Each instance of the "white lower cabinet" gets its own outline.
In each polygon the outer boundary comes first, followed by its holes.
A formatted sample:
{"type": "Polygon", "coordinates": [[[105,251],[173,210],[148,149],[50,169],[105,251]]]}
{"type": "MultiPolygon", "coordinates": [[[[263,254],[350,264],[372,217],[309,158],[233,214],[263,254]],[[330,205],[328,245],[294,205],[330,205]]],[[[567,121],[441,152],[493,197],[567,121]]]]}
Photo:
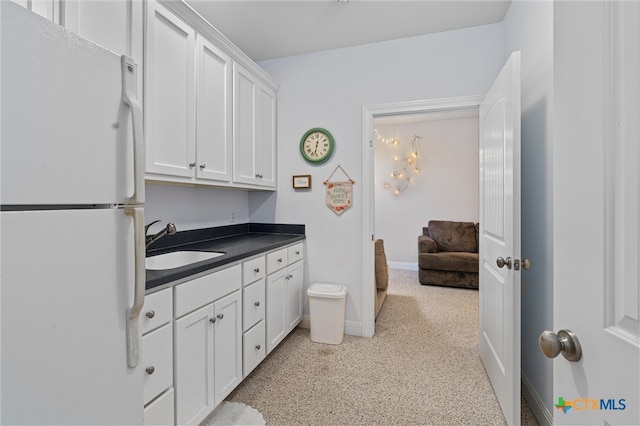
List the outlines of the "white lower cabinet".
{"type": "Polygon", "coordinates": [[[143,378],[144,420],[146,425],[167,425],[174,424],[173,371],[173,348],[172,307],[172,289],[167,289],[145,297],[142,320],[142,357],[141,361],[143,378]]]}
{"type": "Polygon", "coordinates": [[[242,321],[241,274],[240,266],[236,265],[175,287],[176,312],[188,310],[196,304],[207,304],[175,320],[175,380],[176,402],[176,424],[198,424],[208,416],[211,412],[242,380],[242,321]]]}
{"type": "Polygon", "coordinates": [[[200,424],[229,394],[302,319],[303,257],[302,242],[269,253],[252,257],[242,262],[193,279],[148,296],[145,303],[143,323],[143,360],[146,370],[144,393],[145,401],[145,424],[200,424]],[[173,304],[173,318],[166,313],[173,304]]]}
{"type": "Polygon", "coordinates": [[[297,325],[302,319],[303,293],[303,246],[301,242],[290,247],[267,254],[267,267],[268,273],[266,285],[266,329],[267,353],[271,352],[297,325]]]}
{"type": "Polygon", "coordinates": [[[145,425],[174,425],[174,390],[171,388],[145,407],[144,412],[144,421],[145,425]]]}

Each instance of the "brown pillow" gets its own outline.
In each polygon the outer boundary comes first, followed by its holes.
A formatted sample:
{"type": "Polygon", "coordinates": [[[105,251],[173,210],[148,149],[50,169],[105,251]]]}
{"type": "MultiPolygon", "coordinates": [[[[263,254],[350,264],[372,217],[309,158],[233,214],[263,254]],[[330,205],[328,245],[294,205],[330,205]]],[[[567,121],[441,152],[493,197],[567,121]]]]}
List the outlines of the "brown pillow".
{"type": "Polygon", "coordinates": [[[388,266],[384,249],[383,240],[377,239],[375,242],[375,272],[376,288],[380,290],[386,290],[388,286],[389,277],[389,273],[388,266]]]}
{"type": "Polygon", "coordinates": [[[428,225],[431,236],[436,242],[439,252],[476,252],[476,236],[474,222],[468,222],[438,221],[432,220],[428,225]]]}

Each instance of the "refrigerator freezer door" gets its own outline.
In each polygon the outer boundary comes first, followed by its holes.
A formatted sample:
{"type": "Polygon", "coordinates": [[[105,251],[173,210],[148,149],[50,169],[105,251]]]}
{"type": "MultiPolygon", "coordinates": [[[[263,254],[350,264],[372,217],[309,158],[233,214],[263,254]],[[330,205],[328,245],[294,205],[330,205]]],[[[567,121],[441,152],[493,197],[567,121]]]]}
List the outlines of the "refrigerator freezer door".
{"type": "Polygon", "coordinates": [[[133,167],[132,130],[129,107],[123,103],[121,61],[119,56],[84,39],[11,2],[2,1],[1,50],[2,73],[1,78],[2,144],[0,205],[52,205],[125,204],[133,192],[133,167]]]}
{"type": "Polygon", "coordinates": [[[1,236],[0,257],[2,290],[1,313],[2,354],[1,361],[1,424],[143,424],[142,368],[129,368],[127,358],[127,310],[133,302],[134,252],[134,220],[121,209],[78,210],[4,211],[0,213],[1,236]]]}

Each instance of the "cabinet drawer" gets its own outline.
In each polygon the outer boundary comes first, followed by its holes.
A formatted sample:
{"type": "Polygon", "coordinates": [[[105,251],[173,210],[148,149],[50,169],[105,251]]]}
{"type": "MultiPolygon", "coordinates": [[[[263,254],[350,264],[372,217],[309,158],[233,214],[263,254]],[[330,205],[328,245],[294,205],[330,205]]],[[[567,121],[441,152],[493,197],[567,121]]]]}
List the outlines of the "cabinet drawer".
{"type": "Polygon", "coordinates": [[[144,408],[144,425],[174,425],[174,390],[171,388],[154,401],[144,408]]]}
{"type": "Polygon", "coordinates": [[[288,264],[291,264],[299,260],[303,259],[304,256],[303,243],[299,243],[292,246],[288,247],[288,264]]]}
{"type": "Polygon", "coordinates": [[[235,266],[224,269],[179,285],[175,286],[175,317],[177,318],[241,288],[241,265],[235,265],[235,266]]]}
{"type": "Polygon", "coordinates": [[[148,403],[168,388],[172,387],[173,375],[173,337],[171,324],[167,324],[159,329],[145,335],[142,339],[143,354],[142,359],[143,388],[144,404],[148,403]]]}
{"type": "Polygon", "coordinates": [[[266,356],[265,347],[265,320],[261,321],[250,330],[243,334],[243,374],[245,378],[266,356]]]}
{"type": "Polygon", "coordinates": [[[173,298],[172,289],[169,288],[146,296],[141,316],[142,335],[171,321],[173,314],[172,307],[173,309],[173,298]]]}
{"type": "Polygon", "coordinates": [[[267,273],[270,274],[282,268],[283,267],[287,266],[288,262],[287,255],[287,248],[284,248],[277,251],[267,254],[266,260],[267,264],[267,273]]]}
{"type": "Polygon", "coordinates": [[[265,280],[263,277],[262,279],[248,286],[243,289],[243,331],[246,331],[259,321],[264,319],[265,311],[265,280]]]}
{"type": "Polygon", "coordinates": [[[265,256],[260,256],[260,257],[253,259],[247,261],[243,263],[243,285],[247,285],[256,281],[261,278],[265,277],[265,256]]]}

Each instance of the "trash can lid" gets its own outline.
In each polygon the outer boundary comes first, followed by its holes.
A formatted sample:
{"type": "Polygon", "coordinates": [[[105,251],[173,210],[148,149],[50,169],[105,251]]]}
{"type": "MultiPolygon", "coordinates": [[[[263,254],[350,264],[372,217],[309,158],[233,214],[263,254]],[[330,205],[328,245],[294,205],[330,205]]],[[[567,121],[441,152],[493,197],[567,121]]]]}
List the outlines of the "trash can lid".
{"type": "Polygon", "coordinates": [[[318,297],[333,298],[339,298],[344,297],[347,293],[347,288],[341,285],[327,284],[318,283],[311,285],[307,291],[308,296],[318,297]]]}

